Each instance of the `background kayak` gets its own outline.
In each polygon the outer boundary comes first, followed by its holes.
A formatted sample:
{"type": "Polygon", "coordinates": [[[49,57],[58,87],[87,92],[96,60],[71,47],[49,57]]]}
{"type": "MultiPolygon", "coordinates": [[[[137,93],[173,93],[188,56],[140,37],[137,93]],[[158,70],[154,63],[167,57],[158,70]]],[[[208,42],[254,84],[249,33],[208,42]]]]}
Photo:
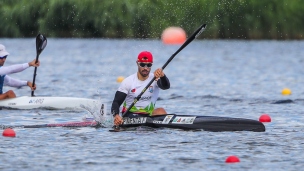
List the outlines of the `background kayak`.
{"type": "Polygon", "coordinates": [[[36,108],[45,109],[55,110],[58,109],[79,110],[84,110],[87,106],[87,108],[92,107],[101,107],[102,103],[100,100],[89,99],[87,98],[65,97],[58,97],[36,96],[32,97],[28,96],[22,96],[20,97],[12,98],[10,99],[0,100],[0,107],[4,108],[19,109],[38,109],[36,108]]]}

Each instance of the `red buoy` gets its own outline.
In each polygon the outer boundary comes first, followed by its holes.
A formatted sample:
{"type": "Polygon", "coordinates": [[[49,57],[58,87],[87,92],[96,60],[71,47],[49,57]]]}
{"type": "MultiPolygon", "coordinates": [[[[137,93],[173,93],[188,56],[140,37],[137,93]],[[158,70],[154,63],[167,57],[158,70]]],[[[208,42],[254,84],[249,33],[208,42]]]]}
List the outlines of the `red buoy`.
{"type": "Polygon", "coordinates": [[[233,163],[240,162],[239,158],[236,156],[230,156],[226,158],[226,163],[233,163]]]}
{"type": "Polygon", "coordinates": [[[3,136],[10,137],[15,137],[16,135],[15,131],[13,129],[9,128],[5,129],[3,132],[3,136]]]}
{"type": "Polygon", "coordinates": [[[271,117],[270,116],[266,114],[262,114],[259,119],[260,122],[271,122],[271,117]]]}

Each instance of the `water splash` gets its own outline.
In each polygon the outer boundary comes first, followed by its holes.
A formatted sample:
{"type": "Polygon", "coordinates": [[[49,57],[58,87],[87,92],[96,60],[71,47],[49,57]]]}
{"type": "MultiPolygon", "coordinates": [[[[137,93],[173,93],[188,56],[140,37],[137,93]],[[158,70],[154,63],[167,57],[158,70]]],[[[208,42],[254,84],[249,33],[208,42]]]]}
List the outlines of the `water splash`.
{"type": "Polygon", "coordinates": [[[86,105],[81,105],[81,109],[82,108],[87,111],[88,111],[88,114],[83,117],[83,120],[86,121],[92,121],[94,120],[99,123],[99,126],[104,127],[109,127],[113,126],[113,119],[112,115],[106,113],[106,105],[101,103],[102,104],[94,104],[93,106],[89,105],[85,106],[86,105]]]}

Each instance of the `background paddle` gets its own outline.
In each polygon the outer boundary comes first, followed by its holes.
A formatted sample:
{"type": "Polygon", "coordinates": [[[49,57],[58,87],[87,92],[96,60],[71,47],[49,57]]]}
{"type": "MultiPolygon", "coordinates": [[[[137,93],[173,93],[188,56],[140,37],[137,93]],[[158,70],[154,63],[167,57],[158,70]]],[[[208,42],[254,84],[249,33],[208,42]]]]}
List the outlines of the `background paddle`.
{"type": "MultiPolygon", "coordinates": [[[[206,26],[206,24],[203,24],[191,35],[179,49],[172,55],[162,67],[162,69],[166,69],[165,68],[178,53],[183,49],[196,38],[205,30],[206,26]]],[[[153,82],[156,78],[155,76],[142,91],[134,100],[133,102],[128,108],[122,115],[123,118],[126,114],[135,104],[141,97],[147,89],[153,82]]],[[[119,126],[114,126],[114,129],[119,129],[119,126]]]]}
{"type": "MultiPolygon", "coordinates": [[[[35,63],[39,62],[38,61],[39,56],[42,51],[43,51],[47,44],[47,40],[46,37],[41,34],[38,34],[36,37],[36,59],[35,63]]],[[[35,81],[37,69],[37,67],[35,67],[33,78],[32,86],[36,85],[35,84],[35,81]]],[[[32,91],[31,94],[31,96],[34,96],[34,91],[32,91]]]]}
{"type": "Polygon", "coordinates": [[[55,127],[99,127],[98,122],[94,121],[75,121],[77,122],[73,122],[57,123],[40,124],[34,125],[17,125],[13,126],[3,125],[0,124],[0,129],[4,129],[9,128],[13,129],[14,128],[38,128],[55,127]]]}

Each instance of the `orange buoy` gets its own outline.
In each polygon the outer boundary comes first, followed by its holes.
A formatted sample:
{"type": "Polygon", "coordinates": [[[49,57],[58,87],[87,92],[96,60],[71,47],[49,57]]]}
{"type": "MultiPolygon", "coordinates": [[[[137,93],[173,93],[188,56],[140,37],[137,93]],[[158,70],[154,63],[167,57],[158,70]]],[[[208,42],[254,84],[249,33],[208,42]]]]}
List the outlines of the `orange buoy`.
{"type": "Polygon", "coordinates": [[[259,119],[260,122],[271,122],[271,117],[270,116],[266,114],[262,114],[259,119]]]}
{"type": "Polygon", "coordinates": [[[183,44],[186,40],[186,33],[182,28],[178,27],[169,27],[165,29],[162,34],[161,38],[163,43],[166,44],[183,44]]]}
{"type": "Polygon", "coordinates": [[[291,95],[292,94],[291,90],[287,88],[284,88],[281,93],[283,94],[281,95],[286,95],[284,96],[291,95]]]}
{"type": "Polygon", "coordinates": [[[124,77],[123,76],[119,76],[116,81],[119,83],[121,83],[124,79],[124,77]]]}
{"type": "Polygon", "coordinates": [[[236,156],[230,156],[226,158],[226,163],[233,163],[240,162],[239,158],[236,156]]]}
{"type": "Polygon", "coordinates": [[[9,128],[5,129],[3,132],[3,136],[10,137],[15,137],[16,135],[15,131],[13,129],[9,128]]]}

